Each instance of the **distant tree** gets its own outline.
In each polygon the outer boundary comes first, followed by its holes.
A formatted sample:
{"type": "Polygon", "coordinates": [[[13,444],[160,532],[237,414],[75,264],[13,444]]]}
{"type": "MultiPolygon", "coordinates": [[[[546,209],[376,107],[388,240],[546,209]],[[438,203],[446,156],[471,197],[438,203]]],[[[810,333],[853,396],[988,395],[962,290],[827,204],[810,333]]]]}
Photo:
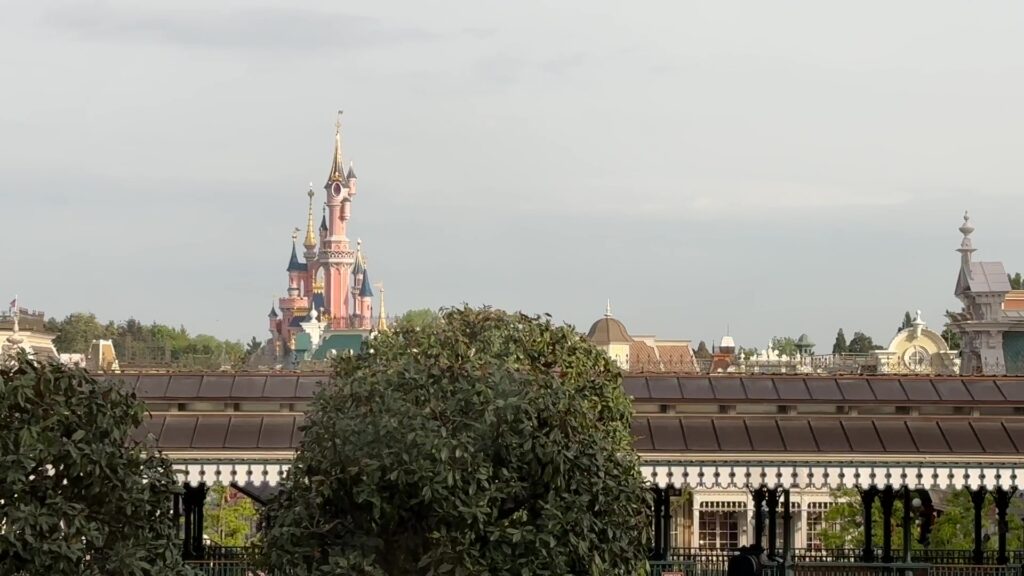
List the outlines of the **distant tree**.
{"type": "Polygon", "coordinates": [[[866,354],[874,350],[879,350],[883,348],[882,346],[875,345],[871,337],[866,335],[860,331],[856,331],[850,340],[848,346],[848,353],[855,354],[866,354]]]}
{"type": "Polygon", "coordinates": [[[242,546],[250,543],[253,538],[258,518],[258,514],[251,500],[220,484],[215,484],[209,488],[204,508],[204,526],[206,536],[216,543],[222,546],[242,546]]]}
{"type": "Polygon", "coordinates": [[[435,310],[423,308],[424,309],[416,309],[407,311],[397,319],[396,324],[401,325],[423,328],[437,321],[441,317],[435,310]]]}
{"type": "Polygon", "coordinates": [[[846,338],[842,328],[840,328],[837,333],[832,349],[832,354],[844,354],[848,352],[848,346],[846,338]]]}
{"type": "Polygon", "coordinates": [[[402,323],[380,335],[359,355],[339,357],[334,364],[335,386],[322,387],[307,418],[304,436],[280,495],[267,507],[271,523],[261,540],[268,572],[302,576],[341,574],[357,576],[410,575],[536,574],[634,576],[645,566],[650,522],[650,498],[629,433],[631,407],[622,387],[621,372],[610,358],[569,327],[553,325],[550,320],[487,309],[465,308],[443,312],[442,320],[421,328],[402,323]]]}
{"type": "Polygon", "coordinates": [[[913,327],[913,318],[909,311],[906,311],[901,325],[898,329],[896,333],[913,327]]]}
{"type": "Polygon", "coordinates": [[[262,348],[263,344],[259,339],[254,336],[246,346],[246,357],[250,357],[258,353],[261,348],[262,348]]]}
{"type": "Polygon", "coordinates": [[[712,355],[704,341],[700,341],[697,348],[694,353],[694,356],[699,359],[711,359],[712,355]]]}
{"type": "Polygon", "coordinates": [[[962,343],[960,334],[953,329],[950,323],[955,321],[955,313],[949,310],[948,309],[945,313],[946,322],[941,335],[950,350],[958,350],[962,349],[962,343]]]}
{"type": "Polygon", "coordinates": [[[85,354],[94,340],[110,336],[107,330],[97,319],[95,314],[77,312],[69,315],[60,321],[50,319],[46,325],[48,330],[56,333],[53,343],[58,352],[85,354]]]}
{"type": "MultiPolygon", "coordinates": [[[[934,523],[930,537],[930,549],[969,550],[973,547],[973,505],[966,490],[947,492],[933,492],[933,496],[943,495],[939,517],[934,523]]],[[[832,495],[834,503],[825,514],[821,536],[822,546],[827,549],[858,548],[863,547],[863,511],[859,494],[853,489],[835,491],[832,495]]],[[[1013,498],[1008,516],[1008,549],[1015,550],[1021,546],[1022,515],[1024,511],[1024,503],[1018,498],[1013,498]]],[[[903,545],[902,532],[903,506],[898,498],[893,507],[892,540],[894,550],[901,550],[903,545]]],[[[872,539],[875,547],[881,547],[884,532],[881,508],[876,502],[872,512],[872,539]]],[[[985,549],[994,550],[997,544],[995,514],[984,514],[983,519],[983,532],[992,536],[985,545],[985,549]]],[[[912,515],[913,549],[923,548],[917,541],[921,524],[916,515],[912,515]]],[[[991,499],[987,504],[991,508],[991,499]]]]}
{"type": "Polygon", "coordinates": [[[1008,279],[1012,290],[1020,290],[1024,289],[1024,278],[1020,272],[1018,272],[1011,276],[1008,273],[1008,279]]]}
{"type": "Polygon", "coordinates": [[[132,438],[143,421],[146,407],[119,383],[98,381],[82,370],[70,369],[55,363],[37,363],[22,355],[15,363],[0,367],[0,511],[0,574],[9,575],[176,575],[188,573],[182,563],[176,523],[168,503],[179,489],[170,461],[132,438]]]}
{"type": "Polygon", "coordinates": [[[46,329],[56,334],[54,344],[58,352],[87,353],[92,342],[97,339],[112,339],[115,351],[122,364],[135,361],[150,361],[169,362],[196,368],[218,368],[225,362],[239,366],[245,359],[246,349],[242,343],[200,334],[192,337],[184,327],[174,328],[159,324],[144,325],[133,318],[121,323],[109,322],[105,325],[100,323],[94,314],[75,312],[61,320],[51,319],[46,320],[46,329]]]}
{"type": "Polygon", "coordinates": [[[772,350],[777,354],[781,356],[794,357],[798,356],[798,350],[795,339],[791,337],[773,337],[771,343],[772,350]]]}

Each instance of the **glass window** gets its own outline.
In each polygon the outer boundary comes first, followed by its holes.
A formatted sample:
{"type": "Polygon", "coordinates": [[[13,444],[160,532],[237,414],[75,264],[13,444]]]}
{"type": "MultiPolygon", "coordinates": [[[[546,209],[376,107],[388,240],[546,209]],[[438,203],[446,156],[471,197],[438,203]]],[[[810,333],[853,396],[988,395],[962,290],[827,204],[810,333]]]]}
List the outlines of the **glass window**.
{"type": "Polygon", "coordinates": [[[701,502],[700,509],[698,532],[699,547],[703,549],[736,549],[739,545],[739,539],[740,519],[744,502],[701,502]]]}
{"type": "Polygon", "coordinates": [[[818,550],[822,549],[821,534],[822,529],[825,525],[825,515],[832,503],[828,502],[810,502],[807,507],[805,532],[806,548],[811,549],[818,550]]]}

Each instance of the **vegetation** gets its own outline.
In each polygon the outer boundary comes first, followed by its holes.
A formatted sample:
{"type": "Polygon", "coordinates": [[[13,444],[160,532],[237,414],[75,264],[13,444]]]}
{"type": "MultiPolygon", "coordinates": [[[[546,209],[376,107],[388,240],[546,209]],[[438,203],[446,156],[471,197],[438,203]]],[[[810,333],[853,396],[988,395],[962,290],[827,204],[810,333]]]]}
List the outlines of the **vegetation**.
{"type": "Polygon", "coordinates": [[[798,350],[796,340],[791,337],[777,337],[772,337],[771,346],[772,350],[777,354],[781,356],[794,357],[798,356],[798,350]]]}
{"type": "Polygon", "coordinates": [[[396,327],[404,326],[424,328],[437,322],[440,316],[435,310],[423,308],[425,309],[416,309],[407,311],[398,318],[396,322],[396,327]]]}
{"type": "Polygon", "coordinates": [[[631,404],[622,390],[620,371],[609,358],[568,327],[555,327],[549,320],[486,309],[464,308],[442,312],[441,320],[419,329],[410,323],[399,323],[392,332],[379,335],[358,356],[337,358],[334,368],[336,384],[319,391],[283,494],[268,506],[272,525],[263,538],[263,552],[271,573],[292,575],[333,574],[373,575],[486,574],[635,575],[641,571],[648,548],[650,499],[630,437],[631,404]]]}
{"type": "Polygon", "coordinates": [[[708,360],[712,358],[712,354],[709,350],[705,342],[706,341],[701,340],[693,355],[698,359],[704,360],[708,360]]]}
{"type": "MultiPolygon", "coordinates": [[[[930,536],[930,549],[942,549],[971,550],[973,546],[973,505],[967,490],[945,493],[941,513],[934,523],[930,536]]],[[[832,493],[836,503],[825,513],[825,526],[821,533],[822,546],[827,549],[863,547],[863,514],[861,500],[856,490],[848,489],[832,493]]],[[[1021,517],[1024,512],[1024,504],[1016,497],[1012,501],[1008,516],[1008,550],[1020,549],[1022,542],[1022,526],[1021,517]]],[[[991,536],[985,544],[985,549],[995,550],[997,545],[996,516],[990,495],[983,518],[983,533],[991,536]]],[[[903,504],[898,497],[893,509],[892,540],[894,550],[901,550],[903,545],[903,504]]],[[[876,500],[872,515],[872,540],[875,547],[882,547],[883,523],[880,503],[876,500]]],[[[923,546],[918,542],[920,526],[920,519],[914,513],[912,531],[913,537],[912,548],[919,549],[923,546]]]]}
{"type": "Polygon", "coordinates": [[[1024,289],[1024,278],[1020,272],[1018,272],[1011,276],[1008,273],[1008,279],[1012,290],[1020,290],[1024,289]]]}
{"type": "Polygon", "coordinates": [[[222,546],[242,546],[250,543],[255,533],[258,517],[258,513],[255,508],[252,500],[219,483],[209,487],[204,508],[204,527],[205,535],[215,543],[222,546]]]}
{"type": "Polygon", "coordinates": [[[223,340],[204,334],[191,336],[184,327],[174,328],[159,324],[145,325],[133,318],[121,323],[109,322],[102,324],[93,313],[72,313],[62,320],[50,319],[46,321],[46,330],[56,334],[54,345],[60,353],[87,353],[92,342],[97,339],[111,339],[120,362],[149,362],[169,364],[192,363],[197,368],[219,368],[223,362],[237,367],[258,350],[259,341],[254,338],[247,347],[239,342],[223,340]]]}
{"type": "Polygon", "coordinates": [[[834,354],[844,354],[848,352],[848,344],[844,333],[842,328],[840,328],[837,333],[835,341],[833,345],[832,352],[834,354]]]}
{"type": "Polygon", "coordinates": [[[186,575],[169,503],[177,487],[170,462],[132,440],[132,434],[143,422],[144,406],[116,384],[96,381],[85,372],[52,364],[39,364],[24,355],[0,369],[0,482],[0,574],[109,575],[186,575]]]}
{"type": "Polygon", "coordinates": [[[913,327],[913,317],[909,311],[906,311],[901,324],[897,330],[897,334],[902,331],[913,327]]]}
{"type": "Polygon", "coordinates": [[[853,354],[866,354],[872,351],[884,349],[883,347],[874,343],[871,337],[861,332],[857,331],[850,340],[847,348],[847,352],[853,354]]]}
{"type": "Polygon", "coordinates": [[[945,341],[950,350],[960,350],[962,347],[962,342],[960,334],[955,331],[950,325],[950,322],[954,321],[954,312],[947,310],[945,313],[946,322],[941,336],[945,341]]]}

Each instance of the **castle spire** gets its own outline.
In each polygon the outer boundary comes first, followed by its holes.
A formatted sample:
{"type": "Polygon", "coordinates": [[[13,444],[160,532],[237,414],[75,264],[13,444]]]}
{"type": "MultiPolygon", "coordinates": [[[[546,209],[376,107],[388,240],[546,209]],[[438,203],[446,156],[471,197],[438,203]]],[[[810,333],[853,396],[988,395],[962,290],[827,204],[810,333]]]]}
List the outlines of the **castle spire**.
{"type": "Polygon", "coordinates": [[[327,207],[326,202],[322,208],[322,219],[320,224],[320,228],[321,236],[326,236],[327,230],[328,232],[328,227],[326,217],[327,207]]]}
{"type": "Polygon", "coordinates": [[[610,303],[610,299],[608,299],[606,303],[606,310],[604,316],[607,318],[611,318],[612,316],[611,308],[610,303]]]}
{"type": "Polygon", "coordinates": [[[291,272],[303,271],[304,269],[298,258],[297,254],[296,243],[299,230],[297,227],[292,235],[293,242],[289,264],[286,271],[291,272]]]}
{"type": "Polygon", "coordinates": [[[307,227],[305,239],[303,244],[306,249],[306,253],[307,259],[311,259],[315,257],[315,251],[317,243],[314,231],[313,200],[315,193],[311,182],[307,194],[309,199],[307,227]]]}
{"type": "Polygon", "coordinates": [[[341,134],[341,116],[344,112],[339,109],[336,124],[335,149],[330,173],[325,188],[329,188],[332,183],[339,182],[347,184],[345,168],[342,155],[341,134]]]}
{"type": "Polygon", "coordinates": [[[380,294],[380,304],[379,315],[376,327],[378,332],[385,332],[389,329],[387,324],[385,303],[384,294],[384,287],[383,283],[379,283],[376,285],[380,294]]]}

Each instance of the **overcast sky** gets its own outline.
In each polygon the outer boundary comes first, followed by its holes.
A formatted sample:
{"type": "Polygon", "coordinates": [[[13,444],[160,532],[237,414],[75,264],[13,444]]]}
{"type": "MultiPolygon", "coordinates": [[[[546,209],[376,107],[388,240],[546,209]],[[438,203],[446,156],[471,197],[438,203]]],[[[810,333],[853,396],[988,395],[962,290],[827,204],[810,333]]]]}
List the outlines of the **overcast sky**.
{"type": "Polygon", "coordinates": [[[182,0],[166,2],[32,0],[5,4],[0,25],[0,210],[4,215],[0,290],[54,316],[93,310],[102,320],[137,317],[231,338],[266,337],[266,312],[285,289],[291,230],[305,223],[307,182],[322,186],[330,165],[335,110],[344,108],[344,146],[360,177],[349,234],[363,238],[372,279],[386,283],[388,312],[469,302],[551,315],[585,329],[603,313],[606,298],[632,333],[712,341],[730,329],[740,345],[763,347],[771,336],[807,333],[825,350],[839,327],[888,341],[906,310],[920,308],[935,327],[953,306],[961,214],[972,211],[979,259],[1003,260],[1010,270],[1024,270],[1020,249],[1024,234],[1024,4],[1018,0],[869,2],[581,1],[316,2],[182,0]]]}

